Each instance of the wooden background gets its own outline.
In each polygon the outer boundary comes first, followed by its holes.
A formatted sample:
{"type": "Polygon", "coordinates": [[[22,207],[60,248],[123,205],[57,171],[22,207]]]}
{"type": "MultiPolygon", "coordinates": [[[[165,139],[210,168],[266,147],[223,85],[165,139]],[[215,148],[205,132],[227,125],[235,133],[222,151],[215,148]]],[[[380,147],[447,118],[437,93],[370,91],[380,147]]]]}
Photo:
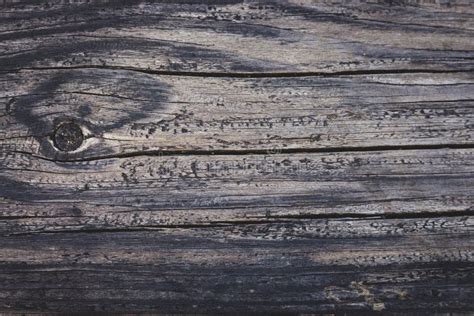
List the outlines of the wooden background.
{"type": "Polygon", "coordinates": [[[211,313],[420,312],[474,312],[474,3],[470,0],[432,0],[327,1],[311,0],[247,1],[228,0],[136,1],[0,1],[0,312],[120,312],[211,313]]]}

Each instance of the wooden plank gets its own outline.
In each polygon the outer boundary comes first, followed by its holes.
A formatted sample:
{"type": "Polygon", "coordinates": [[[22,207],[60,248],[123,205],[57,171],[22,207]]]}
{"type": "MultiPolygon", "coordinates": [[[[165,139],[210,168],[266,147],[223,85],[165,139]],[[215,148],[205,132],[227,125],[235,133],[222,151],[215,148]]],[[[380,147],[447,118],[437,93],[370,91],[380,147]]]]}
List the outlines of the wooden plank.
{"type": "Polygon", "coordinates": [[[350,216],[412,216],[416,214],[471,214],[474,195],[474,162],[472,149],[445,150],[415,150],[368,152],[286,154],[265,155],[179,156],[144,156],[104,159],[92,161],[59,163],[37,158],[28,154],[6,153],[0,157],[1,192],[3,199],[0,203],[1,232],[5,235],[34,231],[61,231],[66,230],[139,228],[184,225],[208,225],[231,222],[254,222],[286,219],[291,223],[291,218],[350,216]]]}
{"type": "Polygon", "coordinates": [[[330,220],[295,220],[291,222],[233,225],[195,228],[164,228],[153,231],[56,233],[1,237],[0,268],[0,307],[5,310],[25,310],[70,312],[96,312],[151,311],[188,313],[197,312],[231,313],[240,312],[299,312],[364,311],[435,312],[473,310],[474,246],[472,239],[474,216],[446,218],[330,220]]]}
{"type": "Polygon", "coordinates": [[[89,70],[25,71],[4,75],[0,82],[0,146],[3,150],[27,152],[50,159],[63,160],[79,160],[139,153],[176,152],[278,152],[286,150],[331,149],[355,149],[376,147],[425,146],[468,146],[473,144],[474,134],[473,124],[474,82],[472,73],[437,74],[393,74],[322,77],[317,76],[284,78],[201,78],[181,76],[159,76],[133,71],[89,70]],[[86,139],[78,149],[72,152],[63,152],[56,149],[50,137],[59,123],[74,120],[82,129],[86,139]]]}
{"type": "Polygon", "coordinates": [[[255,2],[206,0],[202,1],[180,1],[173,3],[166,1],[153,1],[149,3],[100,1],[78,1],[70,2],[50,1],[46,4],[25,1],[0,7],[0,70],[45,67],[123,67],[165,72],[220,73],[281,73],[314,72],[323,73],[371,71],[464,71],[473,69],[473,57],[474,7],[472,1],[461,0],[435,1],[348,1],[293,0],[285,1],[259,1],[255,2]]]}

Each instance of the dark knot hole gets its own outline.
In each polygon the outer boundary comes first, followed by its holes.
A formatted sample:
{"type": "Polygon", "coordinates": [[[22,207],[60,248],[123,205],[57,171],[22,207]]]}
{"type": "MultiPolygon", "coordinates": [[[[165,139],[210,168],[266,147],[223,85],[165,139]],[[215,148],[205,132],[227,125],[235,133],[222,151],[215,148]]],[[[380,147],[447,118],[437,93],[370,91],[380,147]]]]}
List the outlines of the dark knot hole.
{"type": "Polygon", "coordinates": [[[83,142],[84,136],[81,128],[74,122],[69,121],[67,122],[63,122],[57,125],[54,131],[52,138],[53,138],[54,146],[58,149],[66,152],[73,151],[79,148],[83,142]]]}

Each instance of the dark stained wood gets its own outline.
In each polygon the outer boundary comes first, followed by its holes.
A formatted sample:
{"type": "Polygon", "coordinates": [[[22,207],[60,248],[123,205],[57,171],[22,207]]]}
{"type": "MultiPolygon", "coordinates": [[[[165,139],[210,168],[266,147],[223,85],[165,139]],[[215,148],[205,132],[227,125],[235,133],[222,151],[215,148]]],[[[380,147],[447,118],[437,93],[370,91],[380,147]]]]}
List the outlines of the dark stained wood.
{"type": "Polygon", "coordinates": [[[0,297],[4,307],[16,310],[52,310],[66,312],[77,311],[147,311],[151,310],[173,312],[274,312],[295,311],[306,312],[339,310],[392,311],[423,310],[450,311],[473,310],[473,244],[470,239],[473,229],[472,217],[452,217],[436,219],[352,220],[297,220],[287,223],[229,225],[194,228],[163,228],[152,231],[53,233],[2,237],[2,261],[0,273],[0,297]]]}
{"type": "Polygon", "coordinates": [[[72,312],[249,313],[425,313],[430,314],[474,311],[474,71],[474,4],[467,0],[329,1],[310,0],[248,1],[52,1],[48,2],[0,0],[0,312],[72,312]]]}

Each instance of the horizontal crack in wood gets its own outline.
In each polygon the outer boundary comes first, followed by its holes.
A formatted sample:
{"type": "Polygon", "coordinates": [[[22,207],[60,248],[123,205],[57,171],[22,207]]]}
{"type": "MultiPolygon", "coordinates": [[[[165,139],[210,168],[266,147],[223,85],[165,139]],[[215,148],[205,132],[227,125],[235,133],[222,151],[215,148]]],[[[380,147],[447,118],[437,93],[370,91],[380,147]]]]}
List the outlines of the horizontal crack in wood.
{"type": "MultiPolygon", "coordinates": [[[[215,156],[238,155],[275,155],[267,150],[187,150],[165,151],[158,151],[154,150],[128,153],[107,155],[94,157],[67,159],[58,159],[50,158],[23,151],[17,151],[13,150],[12,153],[16,153],[30,155],[36,158],[53,162],[79,162],[103,160],[107,159],[136,157],[145,156],[196,156],[204,156],[208,155],[215,156]]],[[[355,152],[390,151],[419,150],[455,149],[474,149],[474,144],[440,144],[438,145],[414,145],[392,146],[371,146],[363,147],[325,148],[305,148],[279,149],[278,154],[311,153],[332,153],[355,152]]]]}
{"type": "Polygon", "coordinates": [[[221,73],[215,72],[204,72],[170,71],[152,70],[133,67],[113,66],[87,65],[79,66],[44,67],[25,67],[13,69],[9,71],[5,71],[5,73],[21,71],[22,70],[52,70],[85,69],[118,70],[131,71],[154,75],[171,76],[206,77],[251,78],[286,78],[309,77],[330,77],[347,76],[370,75],[413,74],[420,74],[424,73],[428,74],[459,73],[469,73],[474,72],[474,69],[452,70],[415,69],[360,70],[354,70],[330,72],[266,72],[260,73],[228,72],[221,73]]]}

